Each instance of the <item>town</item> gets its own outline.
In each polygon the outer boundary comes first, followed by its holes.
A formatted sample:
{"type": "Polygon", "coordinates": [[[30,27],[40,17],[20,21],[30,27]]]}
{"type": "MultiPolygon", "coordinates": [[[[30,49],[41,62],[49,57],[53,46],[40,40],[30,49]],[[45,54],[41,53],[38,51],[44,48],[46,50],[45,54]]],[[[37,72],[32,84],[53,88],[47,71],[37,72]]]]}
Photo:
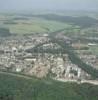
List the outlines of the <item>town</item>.
{"type": "MultiPolygon", "coordinates": [[[[60,50],[61,46],[56,43],[48,42],[50,41],[50,37],[48,37],[48,34],[43,34],[45,35],[31,35],[25,36],[27,35],[21,36],[16,36],[4,37],[0,38],[0,69],[1,71],[5,71],[19,73],[26,75],[33,76],[40,78],[46,77],[50,77],[54,79],[72,80],[74,80],[91,79],[91,75],[86,72],[79,67],[75,64],[73,64],[69,58],[69,56],[66,52],[62,53],[61,52],[57,53],[56,52],[55,50],[60,50]],[[48,52],[44,52],[50,49],[55,51],[54,53],[48,52]],[[35,48],[37,45],[40,47],[39,49],[35,49],[35,52],[33,48],[35,48]],[[42,44],[41,48],[39,45],[39,44],[42,44]],[[31,52],[28,51],[31,50],[31,52]],[[42,47],[42,51],[41,49],[42,47]],[[40,52],[41,51],[43,52],[40,52]]],[[[85,54],[85,51],[83,54],[83,51],[78,52],[78,50],[77,49],[77,53],[82,60],[88,64],[89,64],[96,67],[95,68],[97,68],[96,66],[97,62],[98,58],[94,55],[90,53],[85,54]],[[95,61],[96,63],[94,63],[95,61]]],[[[75,48],[80,48],[80,45],[77,46],[76,43],[73,42],[72,44],[71,39],[70,40],[66,38],[67,43],[69,43],[75,48]]]]}

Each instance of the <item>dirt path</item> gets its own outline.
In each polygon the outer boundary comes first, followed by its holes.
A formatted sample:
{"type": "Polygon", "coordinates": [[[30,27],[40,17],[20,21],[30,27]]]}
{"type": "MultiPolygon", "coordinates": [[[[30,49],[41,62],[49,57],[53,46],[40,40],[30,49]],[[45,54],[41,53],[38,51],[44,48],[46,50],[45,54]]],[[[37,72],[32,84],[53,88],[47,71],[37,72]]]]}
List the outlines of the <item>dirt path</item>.
{"type": "Polygon", "coordinates": [[[34,79],[32,77],[19,74],[17,74],[9,72],[4,72],[0,71],[0,74],[8,75],[18,77],[28,79],[34,79]]]}
{"type": "Polygon", "coordinates": [[[75,83],[80,84],[86,83],[94,85],[98,85],[98,80],[81,80],[80,82],[76,80],[66,79],[53,79],[55,80],[63,82],[71,82],[75,83]]]}

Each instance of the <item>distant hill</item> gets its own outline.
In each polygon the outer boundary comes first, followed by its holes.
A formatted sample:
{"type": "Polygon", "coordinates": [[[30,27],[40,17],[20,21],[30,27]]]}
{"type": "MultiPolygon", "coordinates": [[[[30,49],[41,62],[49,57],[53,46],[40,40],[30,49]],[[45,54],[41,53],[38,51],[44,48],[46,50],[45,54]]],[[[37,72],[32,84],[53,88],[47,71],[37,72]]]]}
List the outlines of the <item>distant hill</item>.
{"type": "Polygon", "coordinates": [[[46,14],[44,15],[34,15],[32,16],[43,18],[49,20],[51,20],[60,21],[60,22],[72,24],[80,26],[81,28],[85,28],[90,27],[93,25],[98,24],[98,20],[87,16],[74,17],[72,16],[67,16],[52,14],[46,14]]]}

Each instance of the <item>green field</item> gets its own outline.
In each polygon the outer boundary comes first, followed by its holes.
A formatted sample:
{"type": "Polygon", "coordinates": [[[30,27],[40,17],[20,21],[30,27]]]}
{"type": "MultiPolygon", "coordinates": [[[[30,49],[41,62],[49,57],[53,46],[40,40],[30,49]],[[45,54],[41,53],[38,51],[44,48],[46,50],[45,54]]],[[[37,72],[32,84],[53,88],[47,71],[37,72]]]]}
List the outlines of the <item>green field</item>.
{"type": "Polygon", "coordinates": [[[28,33],[35,33],[33,32],[38,33],[46,33],[56,31],[60,29],[62,29],[66,27],[68,27],[68,25],[61,23],[52,21],[40,20],[42,19],[38,20],[37,19],[35,20],[30,20],[30,23],[28,22],[23,23],[25,22],[22,23],[18,22],[19,23],[15,25],[11,25],[7,26],[10,28],[11,33],[19,33],[23,34],[28,33]]]}
{"type": "Polygon", "coordinates": [[[77,17],[73,16],[68,16],[53,14],[55,15],[51,14],[35,15],[22,15],[14,14],[10,15],[6,14],[0,14],[0,28],[6,28],[10,30],[10,33],[15,34],[28,34],[39,33],[41,34],[54,32],[62,29],[65,29],[65,35],[70,37],[73,36],[82,36],[86,37],[84,36],[90,37],[90,36],[94,37],[98,36],[98,30],[97,28],[98,20],[95,18],[96,17],[94,14],[95,17],[90,16],[89,14],[88,18],[86,15],[86,17],[82,15],[83,16],[79,16],[79,14],[77,17]]]}
{"type": "Polygon", "coordinates": [[[90,84],[84,84],[80,85],[73,83],[64,83],[58,82],[48,79],[42,79],[40,80],[35,78],[29,79],[22,78],[14,76],[7,75],[1,74],[0,75],[0,100],[98,100],[98,86],[88,85],[90,84]]]}
{"type": "Polygon", "coordinates": [[[21,34],[25,34],[29,33],[27,34],[34,33],[48,33],[56,31],[62,29],[69,27],[71,27],[71,25],[68,25],[70,24],[55,21],[51,21],[40,18],[32,17],[27,18],[29,17],[23,18],[23,19],[18,16],[6,16],[6,17],[2,15],[0,17],[0,27],[9,28],[10,32],[13,33],[21,34]]]}
{"type": "Polygon", "coordinates": [[[93,53],[91,54],[98,55],[98,45],[94,46],[91,46],[90,49],[91,52],[93,53]]]}

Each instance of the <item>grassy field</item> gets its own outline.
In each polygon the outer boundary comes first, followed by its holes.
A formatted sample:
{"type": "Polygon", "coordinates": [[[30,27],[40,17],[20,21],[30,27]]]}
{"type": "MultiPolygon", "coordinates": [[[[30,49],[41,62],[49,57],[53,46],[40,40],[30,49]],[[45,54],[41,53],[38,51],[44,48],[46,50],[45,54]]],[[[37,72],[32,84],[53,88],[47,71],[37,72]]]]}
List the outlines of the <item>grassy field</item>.
{"type": "Polygon", "coordinates": [[[33,33],[48,33],[56,31],[62,29],[69,27],[71,27],[71,25],[65,23],[53,21],[49,21],[41,18],[31,17],[27,18],[29,17],[26,17],[22,19],[21,17],[17,16],[5,16],[1,15],[0,18],[0,27],[10,28],[9,29],[11,33],[14,33],[21,34],[25,34],[30,33],[28,34],[33,33]]]}
{"type": "Polygon", "coordinates": [[[21,78],[13,76],[8,75],[0,74],[0,100],[98,100],[98,86],[94,86],[87,84],[78,85],[74,83],[63,83],[54,81],[49,79],[50,80],[46,79],[42,79],[40,80],[33,78],[31,80],[29,79],[21,78]]]}
{"type": "Polygon", "coordinates": [[[32,15],[31,16],[19,15],[18,14],[16,15],[12,14],[14,15],[8,15],[0,14],[0,28],[5,28],[9,29],[12,34],[24,34],[39,33],[43,34],[44,33],[49,33],[63,29],[65,29],[65,35],[68,36],[77,36],[75,35],[80,36],[90,36],[88,37],[93,36],[94,37],[98,36],[98,32],[97,25],[96,25],[98,21],[95,18],[89,17],[78,16],[76,17],[60,15],[54,15],[48,14],[36,16],[32,15]],[[84,26],[86,25],[87,27],[84,26]]]}
{"type": "Polygon", "coordinates": [[[9,26],[11,33],[19,33],[23,34],[28,33],[35,33],[33,32],[38,33],[46,33],[56,31],[60,29],[62,29],[66,27],[67,27],[69,26],[62,23],[52,21],[40,20],[42,19],[38,20],[37,19],[35,20],[30,20],[30,22],[28,21],[27,23],[26,21],[22,23],[23,22],[18,22],[18,24],[14,25],[9,25],[9,26]]]}
{"type": "Polygon", "coordinates": [[[94,46],[92,46],[91,45],[90,50],[94,55],[98,55],[98,45],[94,46]]]}

